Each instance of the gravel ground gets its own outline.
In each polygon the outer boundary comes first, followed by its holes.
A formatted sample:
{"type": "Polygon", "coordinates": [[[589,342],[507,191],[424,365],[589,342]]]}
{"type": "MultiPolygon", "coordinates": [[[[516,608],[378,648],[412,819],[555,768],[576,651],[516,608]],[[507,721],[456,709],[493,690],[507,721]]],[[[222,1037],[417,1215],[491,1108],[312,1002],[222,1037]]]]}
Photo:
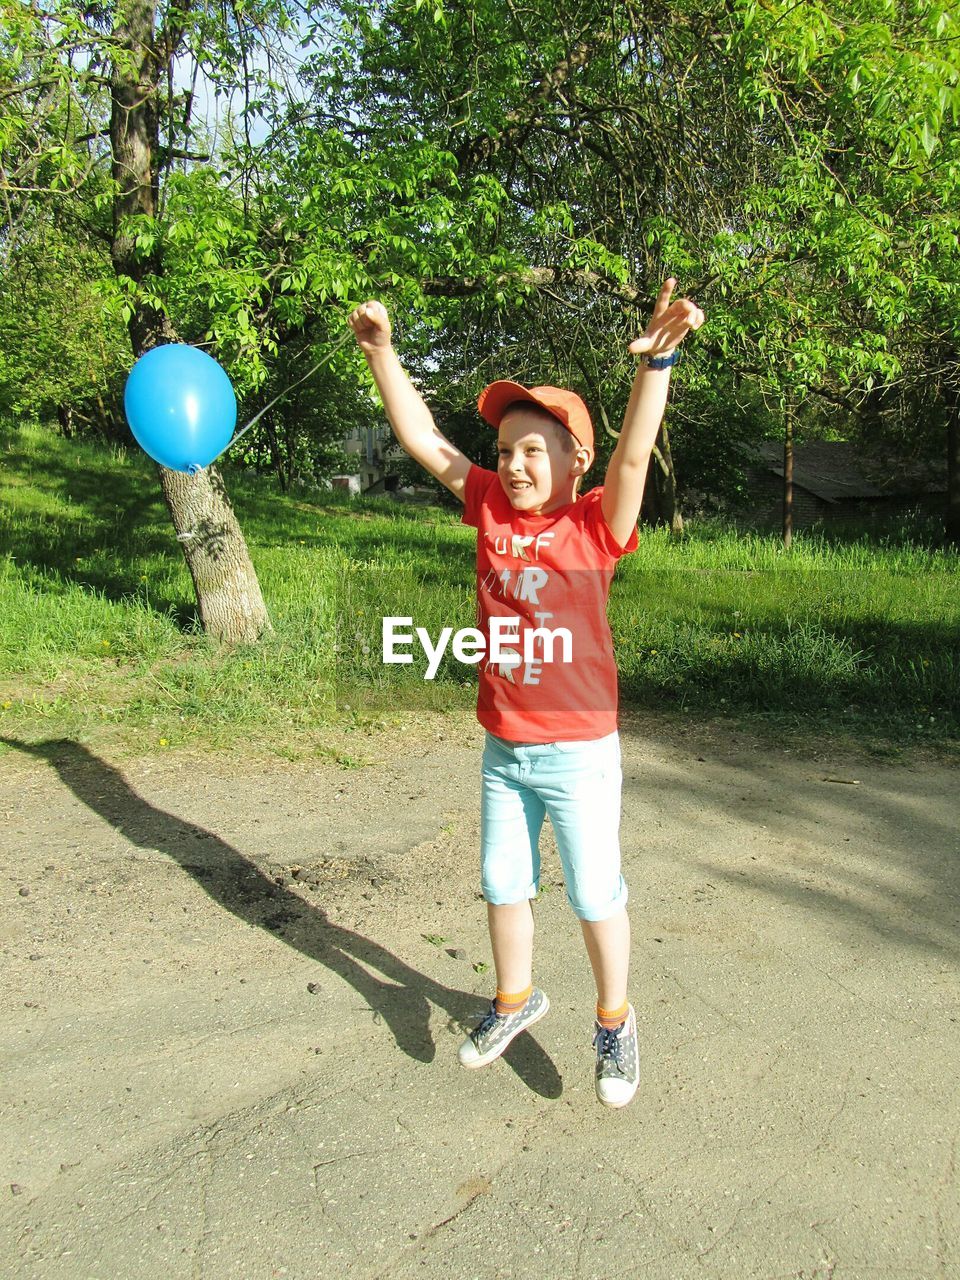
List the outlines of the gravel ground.
{"type": "Polygon", "coordinates": [[[6,1277],[358,1277],[544,1277],[598,1278],[953,1277],[960,1275],[957,1064],[960,1059],[960,792],[957,765],[922,757],[892,764],[815,747],[801,753],[737,730],[632,722],[624,731],[624,857],[634,933],[633,999],[641,1027],[643,1078],[634,1104],[615,1114],[593,1097],[590,972],[548,835],[538,922],[537,980],[551,995],[552,1013],[487,1070],[466,1073],[455,1062],[461,1025],[484,1006],[493,982],[477,869],[479,729],[471,721],[440,718],[350,739],[341,762],[288,763],[239,754],[105,758],[69,740],[13,749],[0,757],[0,926],[2,933],[0,1268],[6,1277]]]}

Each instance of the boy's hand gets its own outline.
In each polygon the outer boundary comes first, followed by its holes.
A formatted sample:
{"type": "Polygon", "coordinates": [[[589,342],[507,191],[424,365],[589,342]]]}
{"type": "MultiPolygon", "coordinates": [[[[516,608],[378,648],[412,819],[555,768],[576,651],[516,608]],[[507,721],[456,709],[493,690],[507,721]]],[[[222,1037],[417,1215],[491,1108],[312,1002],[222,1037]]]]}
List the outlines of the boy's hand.
{"type": "MultiPolygon", "coordinates": [[[[637,372],[617,445],[608,465],[601,503],[602,514],[615,539],[621,547],[626,547],[635,528],[642,501],[649,464],[664,411],[670,379],[668,370],[661,373],[637,372]]],[[[657,297],[650,322],[643,336],[630,343],[628,350],[634,354],[658,357],[671,354],[691,329],[699,329],[705,321],[704,313],[691,300],[679,299],[671,303],[670,296],[677,282],[674,277],[666,279],[657,297]]]]}
{"type": "Polygon", "coordinates": [[[391,325],[386,309],[379,301],[369,301],[356,308],[349,318],[348,322],[362,350],[367,353],[389,349],[391,345],[391,325]]]}
{"type": "Polygon", "coordinates": [[[471,461],[441,434],[425,401],[404,370],[391,344],[391,325],[386,309],[379,301],[371,300],[357,307],[348,318],[348,323],[366,357],[396,439],[403,449],[460,500],[465,501],[466,481],[471,468],[471,461]]]}
{"type": "Polygon", "coordinates": [[[628,349],[632,354],[658,356],[668,355],[676,348],[691,329],[699,329],[705,321],[704,313],[689,299],[678,299],[670,304],[670,296],[676,284],[676,278],[670,277],[663,284],[656,300],[652,316],[643,336],[630,343],[628,349]]]}

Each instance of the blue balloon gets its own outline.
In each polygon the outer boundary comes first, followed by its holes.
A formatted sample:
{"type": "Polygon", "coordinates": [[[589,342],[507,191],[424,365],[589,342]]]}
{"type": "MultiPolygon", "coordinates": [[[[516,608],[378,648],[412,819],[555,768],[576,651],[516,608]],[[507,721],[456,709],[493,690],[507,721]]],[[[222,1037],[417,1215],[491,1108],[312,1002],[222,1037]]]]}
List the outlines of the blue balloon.
{"type": "Polygon", "coordinates": [[[138,443],[157,462],[169,469],[192,473],[212,462],[228,445],[234,434],[237,414],[236,398],[229,378],[217,361],[197,348],[182,344],[168,344],[151,349],[135,363],[128,377],[124,393],[124,409],[131,430],[138,443]]]}

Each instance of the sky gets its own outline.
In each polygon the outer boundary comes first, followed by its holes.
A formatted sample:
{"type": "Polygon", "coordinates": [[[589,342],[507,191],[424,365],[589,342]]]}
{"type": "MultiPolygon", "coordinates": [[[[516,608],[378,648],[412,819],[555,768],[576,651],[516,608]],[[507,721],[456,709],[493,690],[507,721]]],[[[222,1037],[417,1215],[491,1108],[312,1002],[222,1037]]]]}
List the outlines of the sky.
{"type": "MultiPolygon", "coordinates": [[[[193,124],[205,126],[213,151],[222,139],[230,117],[236,120],[244,106],[244,91],[238,88],[229,94],[217,93],[215,83],[194,60],[193,56],[180,55],[174,62],[174,83],[178,91],[186,91],[194,84],[193,124]]],[[[331,37],[317,31],[302,16],[288,33],[274,38],[279,48],[279,57],[274,60],[274,75],[281,66],[288,100],[305,102],[309,96],[297,74],[298,69],[307,58],[314,56],[331,37]]],[[[251,49],[250,67],[254,76],[266,76],[271,69],[264,46],[260,43],[251,49]]],[[[273,120],[262,115],[252,115],[249,126],[251,142],[262,142],[270,133],[273,120]]]]}

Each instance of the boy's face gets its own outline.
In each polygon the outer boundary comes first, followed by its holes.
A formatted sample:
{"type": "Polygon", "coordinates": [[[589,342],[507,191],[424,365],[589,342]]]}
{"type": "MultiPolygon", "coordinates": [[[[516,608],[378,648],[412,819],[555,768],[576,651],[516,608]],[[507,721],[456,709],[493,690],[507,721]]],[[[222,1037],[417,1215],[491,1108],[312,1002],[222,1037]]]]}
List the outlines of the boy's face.
{"type": "Polygon", "coordinates": [[[584,473],[592,459],[588,450],[581,449],[559,421],[554,424],[535,411],[511,409],[501,421],[498,436],[498,476],[513,508],[526,514],[543,514],[574,500],[576,478],[584,473]]]}

